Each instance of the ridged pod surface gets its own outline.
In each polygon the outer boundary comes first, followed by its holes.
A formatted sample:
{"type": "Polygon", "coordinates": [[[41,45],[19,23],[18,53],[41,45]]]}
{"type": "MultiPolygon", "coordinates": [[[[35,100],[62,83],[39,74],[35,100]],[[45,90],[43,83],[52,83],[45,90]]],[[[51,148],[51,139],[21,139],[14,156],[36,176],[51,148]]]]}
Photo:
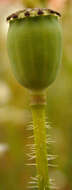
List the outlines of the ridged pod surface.
{"type": "Polygon", "coordinates": [[[47,9],[25,9],[25,10],[17,12],[11,15],[6,19],[10,22],[9,26],[8,35],[7,39],[8,53],[10,60],[16,79],[25,87],[32,90],[41,90],[46,88],[53,82],[56,77],[57,72],[60,64],[61,63],[62,51],[62,34],[61,25],[58,18],[60,16],[57,12],[47,9]]]}

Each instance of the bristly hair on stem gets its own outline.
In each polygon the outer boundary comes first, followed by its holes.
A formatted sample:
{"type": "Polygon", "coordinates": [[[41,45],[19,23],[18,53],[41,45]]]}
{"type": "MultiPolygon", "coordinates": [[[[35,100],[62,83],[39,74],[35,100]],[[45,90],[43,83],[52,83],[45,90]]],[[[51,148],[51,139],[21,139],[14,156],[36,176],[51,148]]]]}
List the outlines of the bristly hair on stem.
{"type": "Polygon", "coordinates": [[[49,187],[49,182],[48,167],[47,152],[46,137],[46,133],[45,118],[45,105],[34,105],[36,106],[32,106],[33,124],[34,122],[34,138],[35,142],[36,158],[36,162],[38,177],[39,190],[47,190],[51,189],[49,187]]]}

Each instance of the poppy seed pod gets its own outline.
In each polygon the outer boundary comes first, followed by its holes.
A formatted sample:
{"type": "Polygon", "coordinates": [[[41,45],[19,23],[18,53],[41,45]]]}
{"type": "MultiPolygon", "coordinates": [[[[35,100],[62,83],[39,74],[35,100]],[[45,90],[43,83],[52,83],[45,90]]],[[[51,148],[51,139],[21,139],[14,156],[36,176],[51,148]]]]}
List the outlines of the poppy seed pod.
{"type": "Polygon", "coordinates": [[[62,51],[62,34],[61,25],[58,18],[60,14],[54,11],[47,9],[40,9],[36,8],[38,9],[25,9],[22,11],[17,12],[9,16],[7,19],[10,22],[9,27],[7,40],[8,52],[11,64],[15,75],[17,80],[25,87],[31,90],[42,90],[46,88],[53,82],[56,77],[57,72],[60,64],[61,63],[62,51]]]}

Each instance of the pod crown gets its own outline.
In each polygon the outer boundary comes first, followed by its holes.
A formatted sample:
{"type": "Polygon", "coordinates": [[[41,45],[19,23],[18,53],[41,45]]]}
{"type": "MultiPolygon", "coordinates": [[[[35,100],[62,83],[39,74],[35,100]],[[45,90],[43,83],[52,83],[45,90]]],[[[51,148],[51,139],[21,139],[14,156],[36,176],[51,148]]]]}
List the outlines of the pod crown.
{"type": "Polygon", "coordinates": [[[26,17],[30,17],[39,16],[43,15],[41,16],[52,15],[61,17],[61,14],[58,12],[50,9],[44,8],[33,8],[35,9],[27,8],[23,9],[25,10],[21,10],[14,13],[9,16],[8,16],[6,20],[9,21],[11,21],[17,19],[22,19],[26,17]]]}

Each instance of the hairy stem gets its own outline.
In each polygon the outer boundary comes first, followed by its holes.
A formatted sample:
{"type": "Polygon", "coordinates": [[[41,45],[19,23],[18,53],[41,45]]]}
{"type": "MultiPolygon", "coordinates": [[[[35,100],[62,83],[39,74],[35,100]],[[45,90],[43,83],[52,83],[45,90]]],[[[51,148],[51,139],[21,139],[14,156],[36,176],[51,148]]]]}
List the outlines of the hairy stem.
{"type": "Polygon", "coordinates": [[[35,142],[36,158],[36,163],[38,175],[39,186],[39,190],[49,190],[49,183],[48,168],[47,153],[46,138],[46,134],[45,119],[45,105],[33,105],[32,107],[32,111],[34,126],[34,134],[35,142]]]}

